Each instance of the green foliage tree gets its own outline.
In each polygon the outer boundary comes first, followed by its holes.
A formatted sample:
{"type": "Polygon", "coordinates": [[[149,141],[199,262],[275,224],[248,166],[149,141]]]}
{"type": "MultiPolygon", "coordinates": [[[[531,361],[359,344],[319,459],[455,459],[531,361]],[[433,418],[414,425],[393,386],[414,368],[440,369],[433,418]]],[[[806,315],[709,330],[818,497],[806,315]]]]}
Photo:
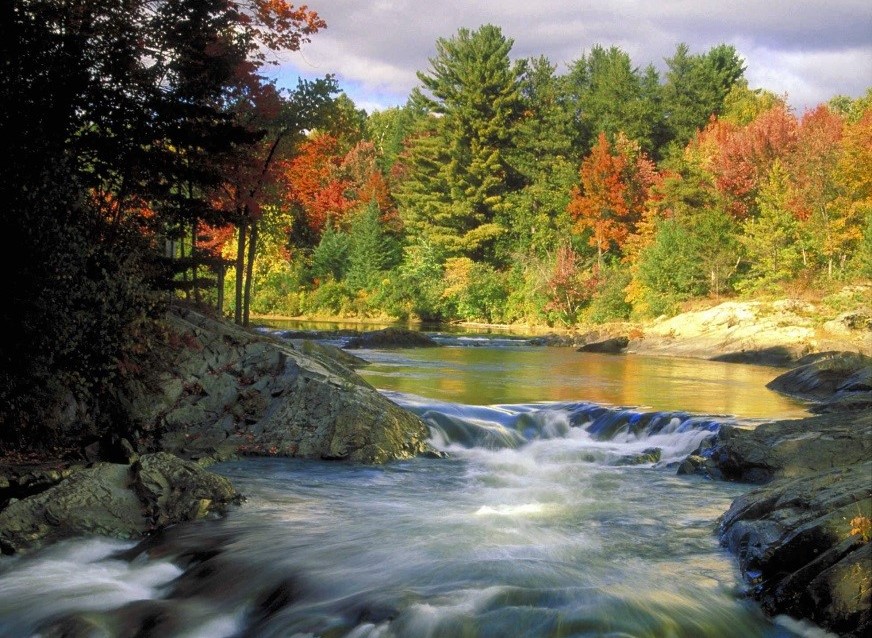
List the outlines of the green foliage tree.
{"type": "Polygon", "coordinates": [[[651,154],[660,141],[661,133],[660,90],[658,73],[651,65],[643,71],[633,67],[629,54],[614,46],[607,49],[596,44],[587,55],[583,56],[572,64],[566,80],[576,115],[576,125],[583,137],[582,148],[585,153],[592,149],[599,134],[604,132],[612,143],[620,133],[637,142],[645,152],[651,154]]]}
{"type": "Polygon", "coordinates": [[[352,222],[349,233],[348,268],[345,281],[352,290],[372,290],[378,287],[385,272],[397,263],[397,241],[385,231],[381,218],[381,212],[374,200],[356,215],[352,222]]]}
{"type": "Polygon", "coordinates": [[[317,281],[339,281],[344,278],[348,268],[348,258],[350,250],[350,238],[347,233],[336,230],[332,221],[328,218],[319,242],[312,253],[311,276],[317,281]]]}
{"type": "Polygon", "coordinates": [[[772,166],[767,179],[757,198],[759,215],[744,222],[743,242],[749,259],[749,287],[754,288],[767,288],[795,277],[803,267],[803,246],[805,242],[801,235],[801,225],[791,209],[791,187],[789,177],[781,161],[776,159],[772,166]]]}
{"type": "Polygon", "coordinates": [[[745,68],[734,46],[722,44],[714,47],[704,54],[692,55],[687,44],[680,43],[673,56],[667,59],[668,70],[662,92],[664,114],[670,140],[682,147],[693,138],[696,131],[704,127],[711,117],[720,115],[724,109],[726,99],[735,84],[743,78],[745,68]]]}
{"type": "MultiPolygon", "coordinates": [[[[516,177],[507,160],[507,151],[513,145],[513,134],[521,111],[520,82],[524,72],[524,63],[511,63],[509,56],[513,41],[504,37],[498,27],[486,25],[475,31],[460,29],[454,38],[437,40],[437,56],[430,59],[431,71],[417,74],[429,96],[418,92],[418,99],[439,117],[436,128],[446,157],[441,169],[449,201],[437,202],[434,210],[417,211],[421,221],[434,227],[448,229],[456,238],[455,246],[443,245],[448,252],[465,254],[477,258],[492,257],[494,240],[504,230],[494,220],[505,205],[505,197],[516,177]]],[[[432,241],[440,242],[445,233],[437,231],[430,233],[432,241]]]]}
{"type": "Polygon", "coordinates": [[[501,260],[518,259],[532,251],[541,258],[547,255],[559,241],[570,234],[571,222],[566,210],[569,200],[569,193],[577,178],[577,167],[581,158],[576,156],[573,138],[571,115],[567,108],[563,84],[555,74],[555,67],[544,57],[529,60],[522,84],[523,114],[518,124],[514,146],[509,153],[509,161],[521,178],[523,186],[506,194],[506,208],[497,216],[500,226],[506,229],[498,240],[498,250],[501,260]]]}
{"type": "Polygon", "coordinates": [[[635,308],[643,314],[657,315],[674,313],[681,302],[706,292],[706,276],[701,262],[698,242],[692,233],[675,219],[659,220],[653,242],[642,250],[636,265],[636,276],[643,291],[640,302],[635,308]]]}

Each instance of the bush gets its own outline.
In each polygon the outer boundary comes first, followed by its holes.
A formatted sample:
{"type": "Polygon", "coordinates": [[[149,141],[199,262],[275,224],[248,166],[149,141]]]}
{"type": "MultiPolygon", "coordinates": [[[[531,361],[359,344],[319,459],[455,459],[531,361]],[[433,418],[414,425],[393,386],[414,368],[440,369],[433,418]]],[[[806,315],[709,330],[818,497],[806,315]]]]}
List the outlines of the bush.
{"type": "Polygon", "coordinates": [[[637,291],[634,300],[634,309],[638,314],[647,315],[675,314],[681,302],[706,291],[706,276],[701,263],[700,250],[694,235],[677,221],[671,219],[662,221],[658,224],[654,242],[642,250],[636,266],[634,283],[637,291]]]}
{"type": "Polygon", "coordinates": [[[340,316],[353,313],[354,293],[343,283],[331,280],[322,284],[307,297],[304,312],[308,314],[326,314],[340,316]]]}
{"type": "Polygon", "coordinates": [[[618,267],[608,267],[603,270],[593,298],[586,312],[586,318],[593,323],[603,323],[628,319],[633,308],[626,299],[627,295],[626,291],[631,279],[629,270],[618,267]]]}

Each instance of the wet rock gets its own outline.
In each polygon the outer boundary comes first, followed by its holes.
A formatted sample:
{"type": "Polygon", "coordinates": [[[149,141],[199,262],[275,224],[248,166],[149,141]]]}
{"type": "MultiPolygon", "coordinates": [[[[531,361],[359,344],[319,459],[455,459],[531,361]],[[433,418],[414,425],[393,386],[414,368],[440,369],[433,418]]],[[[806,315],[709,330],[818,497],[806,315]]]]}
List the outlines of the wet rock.
{"type": "Polygon", "coordinates": [[[731,363],[738,363],[779,367],[788,367],[794,365],[804,354],[801,350],[781,345],[764,348],[730,352],[714,356],[710,360],[731,363]]]}
{"type": "Polygon", "coordinates": [[[102,463],[75,472],[58,484],[38,494],[10,503],[0,514],[0,547],[4,553],[18,553],[49,542],[76,535],[101,535],[122,538],[136,538],[154,529],[203,517],[211,513],[223,513],[229,504],[238,502],[239,496],[226,479],[206,471],[194,464],[165,453],[143,455],[134,465],[102,463]]]}
{"type": "Polygon", "coordinates": [[[323,364],[337,363],[348,369],[352,369],[364,366],[369,365],[369,362],[362,358],[347,352],[335,346],[314,341],[301,341],[299,349],[302,353],[314,358],[323,364]]]}
{"type": "Polygon", "coordinates": [[[862,462],[872,457],[872,412],[845,412],[763,424],[753,429],[725,426],[720,431],[717,442],[705,464],[706,471],[715,478],[756,483],[763,483],[775,478],[799,476],[815,472],[862,462]]]}
{"type": "Polygon", "coordinates": [[[804,357],[798,361],[796,367],[772,380],[766,385],[769,389],[810,401],[830,401],[834,398],[855,392],[867,394],[872,399],[872,357],[853,352],[823,352],[804,357]]]}
{"type": "Polygon", "coordinates": [[[612,354],[617,354],[625,350],[629,343],[629,338],[625,336],[621,336],[583,345],[576,350],[579,352],[599,353],[612,354]]]}
{"type": "Polygon", "coordinates": [[[809,620],[843,636],[868,636],[872,630],[872,546],[872,461],[788,479],[780,479],[737,498],[718,524],[721,542],[735,554],[753,595],[769,614],[785,614],[809,620]]]}
{"type": "Polygon", "coordinates": [[[435,347],[439,344],[428,336],[420,332],[401,328],[392,327],[381,330],[363,333],[348,340],[344,347],[349,349],[370,348],[403,348],[426,347],[435,347]]]}
{"type": "MultiPolygon", "coordinates": [[[[872,588],[872,455],[872,410],[844,408],[813,417],[763,424],[754,429],[723,427],[707,459],[687,459],[682,467],[717,478],[769,484],[737,499],[719,523],[722,542],[736,554],[752,595],[769,614],[786,614],[813,622],[843,636],[867,636],[872,630],[870,603],[872,588]]],[[[804,358],[798,366],[769,385],[817,403],[832,406],[835,397],[844,402],[865,394],[869,358],[845,353],[821,353],[804,358]]]]}
{"type": "Polygon", "coordinates": [[[656,463],[660,461],[662,452],[661,448],[648,448],[638,454],[623,456],[615,464],[620,466],[627,465],[639,465],[643,464],[656,463]]]}
{"type": "Polygon", "coordinates": [[[129,489],[129,466],[114,464],[103,463],[81,470],[55,486],[36,495],[9,504],[0,514],[0,549],[5,553],[16,553],[49,542],[70,536],[87,534],[115,536],[121,538],[133,538],[145,532],[148,526],[141,504],[135,493],[129,489]]]}
{"type": "Polygon", "coordinates": [[[168,453],[162,452],[144,456],[131,466],[131,487],[139,498],[151,529],[160,529],[176,523],[199,519],[211,514],[225,514],[229,505],[240,502],[241,497],[226,478],[207,471],[193,463],[183,461],[168,453]]]}

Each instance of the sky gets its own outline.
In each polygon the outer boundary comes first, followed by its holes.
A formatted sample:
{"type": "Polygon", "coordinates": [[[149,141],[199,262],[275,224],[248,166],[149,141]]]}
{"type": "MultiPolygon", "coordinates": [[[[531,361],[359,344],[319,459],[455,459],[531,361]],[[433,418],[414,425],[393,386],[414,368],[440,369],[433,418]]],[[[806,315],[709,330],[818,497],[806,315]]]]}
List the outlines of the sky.
{"type": "Polygon", "coordinates": [[[331,73],[358,107],[370,111],[404,104],[412,89],[420,84],[415,72],[428,72],[438,38],[450,39],[462,26],[474,31],[484,24],[499,25],[504,36],[513,40],[512,59],[545,55],[561,74],[595,45],[618,46],[630,55],[634,65],[643,68],[652,63],[664,78],[665,58],[673,56],[677,44],[685,42],[693,53],[703,53],[721,43],[733,45],[746,63],[745,76],[752,88],[763,88],[785,97],[798,114],[838,95],[861,97],[872,84],[872,0],[485,0],[309,0],[308,5],[325,19],[328,26],[299,51],[283,55],[280,66],[269,72],[282,86],[294,87],[298,77],[315,78],[331,73]]]}

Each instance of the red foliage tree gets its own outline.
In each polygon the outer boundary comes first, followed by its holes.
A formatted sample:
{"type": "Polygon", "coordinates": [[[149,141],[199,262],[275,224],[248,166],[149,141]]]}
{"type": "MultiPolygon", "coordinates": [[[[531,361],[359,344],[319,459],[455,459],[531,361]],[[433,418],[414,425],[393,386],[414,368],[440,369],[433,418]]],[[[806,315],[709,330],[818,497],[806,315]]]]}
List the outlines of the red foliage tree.
{"type": "Polygon", "coordinates": [[[798,124],[796,119],[785,106],[780,105],[762,113],[747,126],[724,130],[720,127],[710,127],[711,133],[719,136],[710,168],[715,175],[717,189],[727,197],[731,213],[739,219],[746,217],[755,208],[755,200],[762,182],[767,176],[775,159],[784,157],[790,153],[796,144],[798,124]]]}
{"type": "Polygon", "coordinates": [[[589,243],[597,249],[601,267],[603,254],[614,246],[620,249],[634,229],[643,211],[649,188],[655,179],[656,171],[651,161],[631,142],[622,136],[616,141],[614,151],[605,134],[601,133],[596,144],[589,155],[583,160],[579,173],[581,185],[573,189],[568,209],[580,230],[593,230],[589,243]]]}

